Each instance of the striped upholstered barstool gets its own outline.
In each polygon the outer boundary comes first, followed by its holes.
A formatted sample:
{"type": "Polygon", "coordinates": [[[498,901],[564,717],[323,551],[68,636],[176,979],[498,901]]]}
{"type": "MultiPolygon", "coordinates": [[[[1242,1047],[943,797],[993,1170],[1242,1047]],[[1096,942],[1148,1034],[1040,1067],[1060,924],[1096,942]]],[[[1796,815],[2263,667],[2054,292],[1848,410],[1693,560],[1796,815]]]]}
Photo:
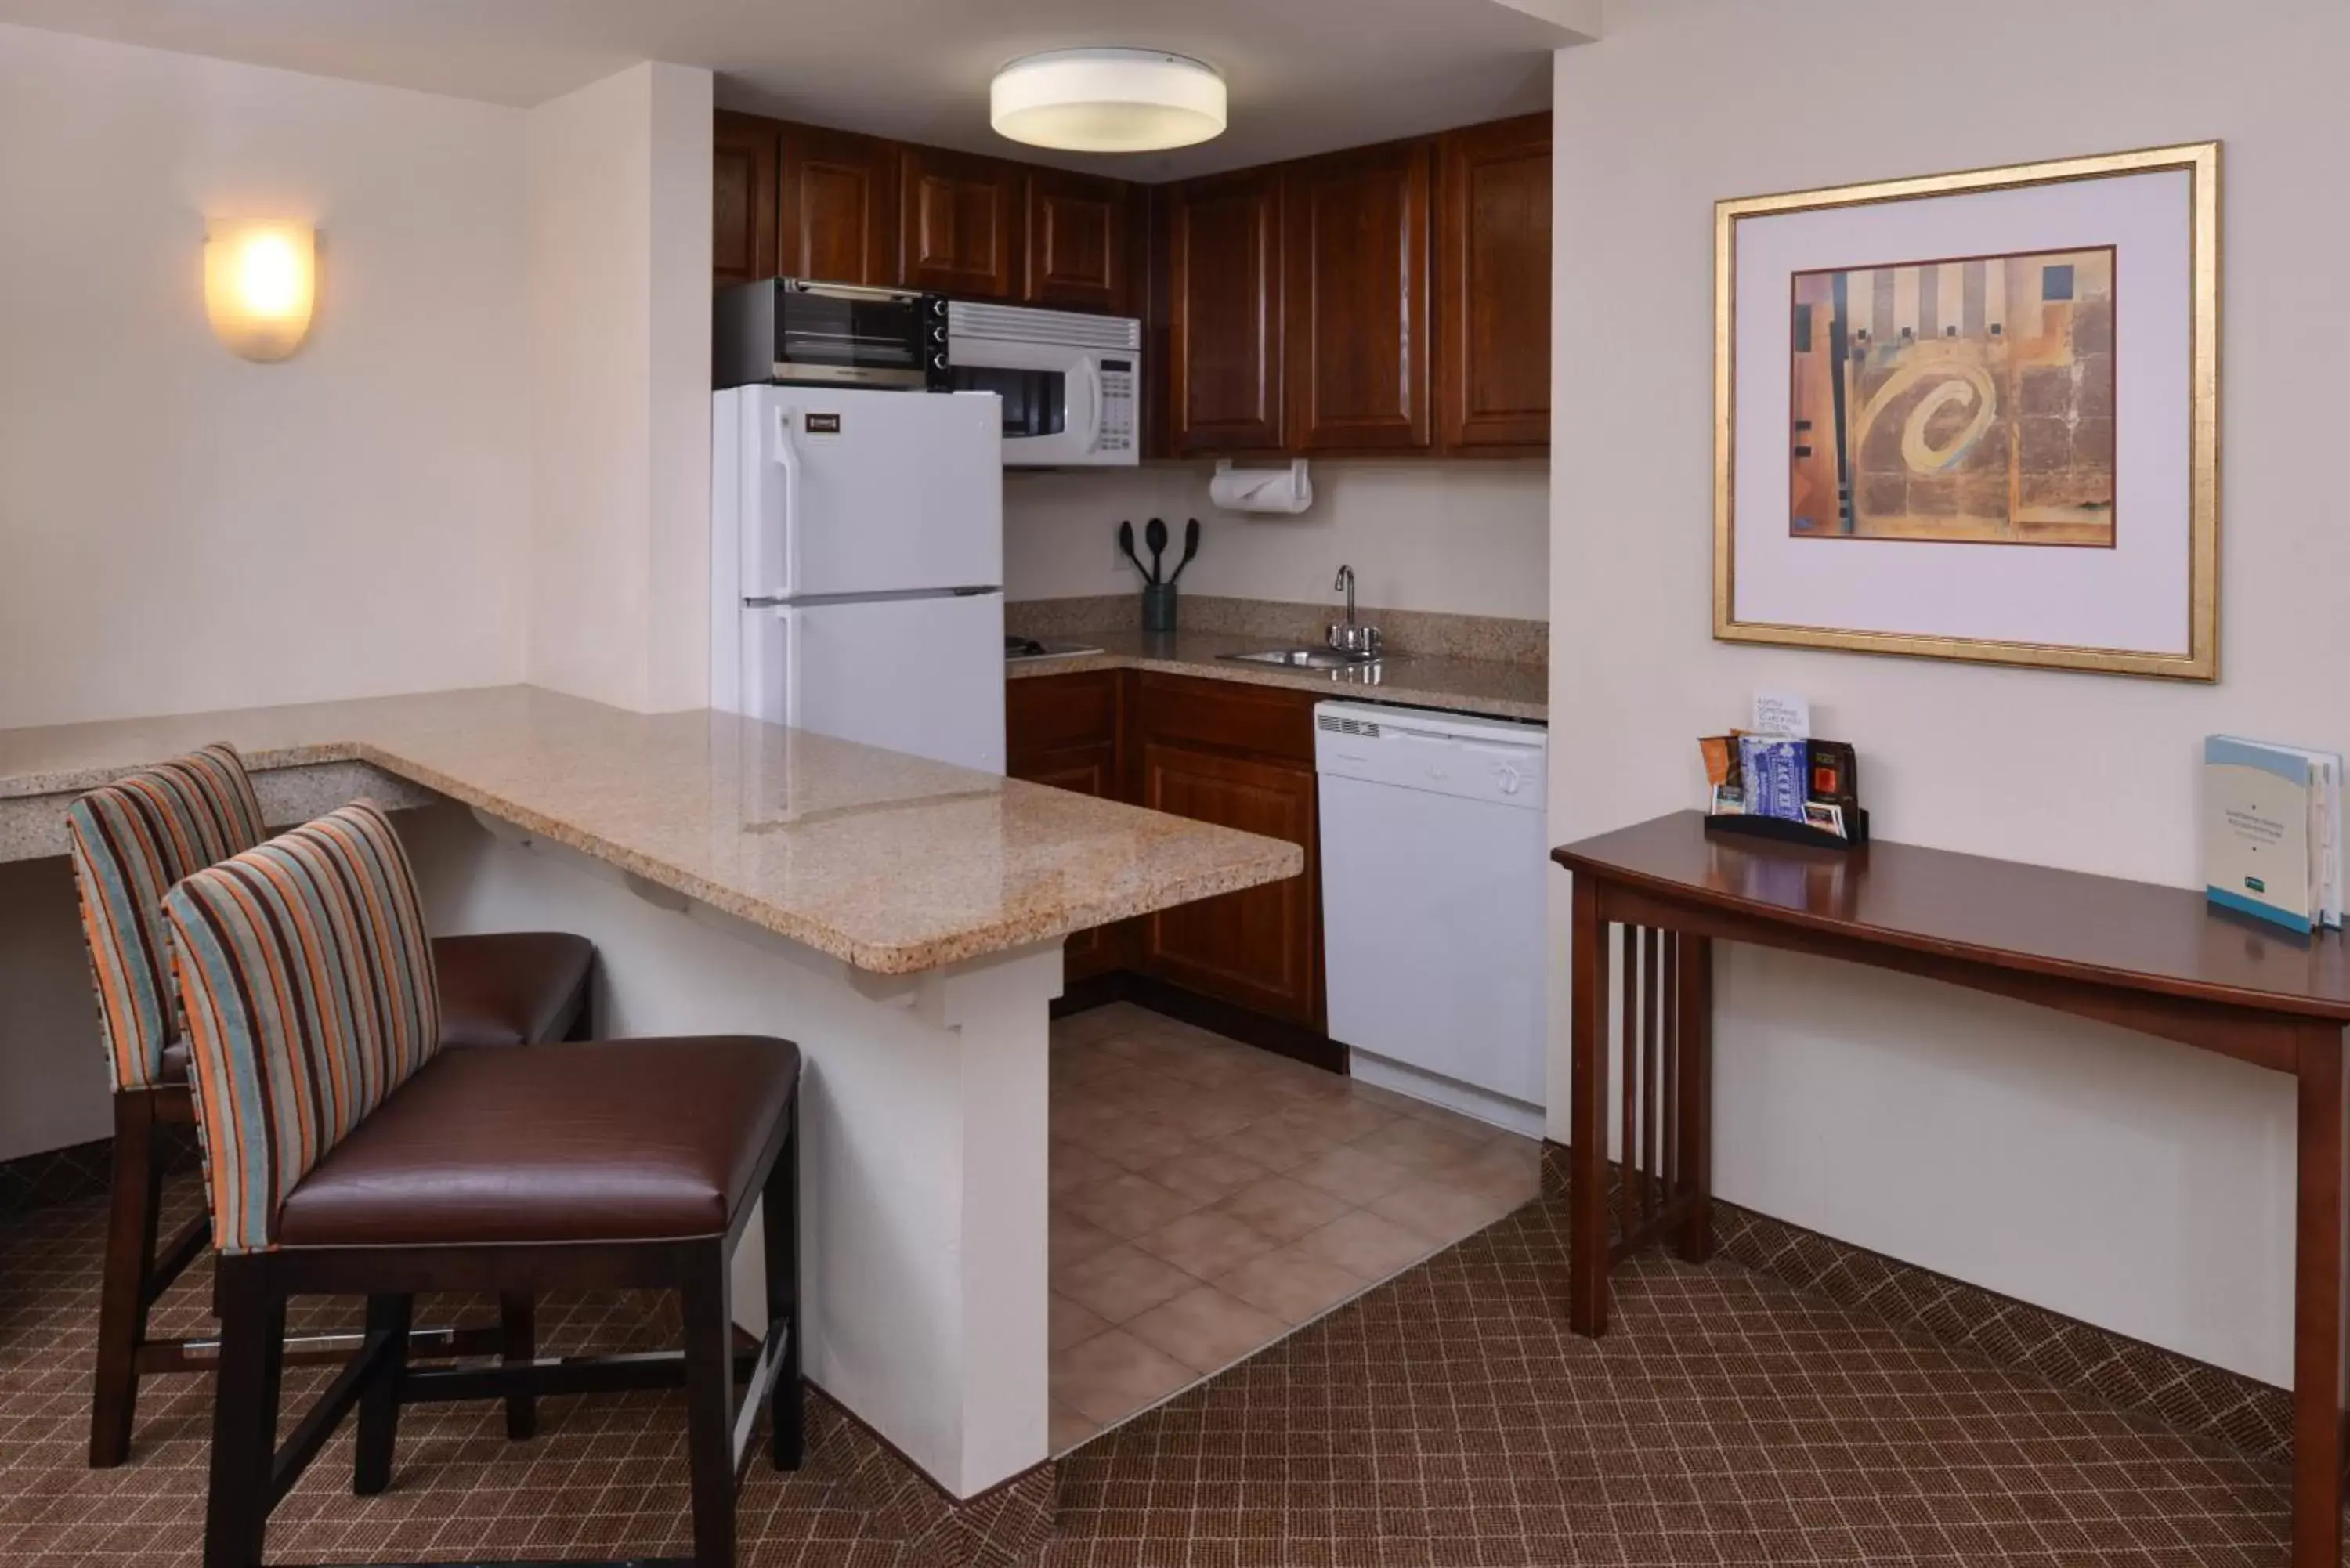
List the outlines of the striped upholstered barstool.
{"type": "Polygon", "coordinates": [[[164,900],[190,1050],[193,1105],[205,1154],[222,1335],[205,1531],[205,1568],[259,1568],[268,1514],[350,1409],[358,1408],[354,1490],[366,1496],[389,1485],[400,1407],[421,1400],[683,1386],[696,1565],[732,1568],[735,1490],[758,1406],[771,1400],[775,1464],[795,1467],[802,1449],[795,1167],[798,1052],[788,1041],[753,1037],[629,1040],[491,1051],[441,1050],[436,981],[407,862],[385,816],[362,802],[182,880],[164,900]],[[409,1368],[411,1299],[418,1291],[536,1292],[556,1289],[674,1289],[681,1296],[683,1349],[607,1359],[541,1359],[523,1366],[409,1368]],[[280,1449],[276,1441],[286,1302],[296,1293],[365,1295],[368,1330],[362,1344],[280,1449]],[[767,1329],[738,1396],[728,1260],[764,1196],[767,1329]]]}
{"type": "MultiPolygon", "coordinates": [[[[156,1143],[161,1127],[192,1122],[186,1061],[161,930],[161,898],[182,877],[255,846],[266,834],[247,770],[232,748],[217,744],[120,780],[76,801],[68,815],[75,867],[114,1097],[111,1211],[104,1265],[89,1448],[92,1467],[116,1466],[127,1458],[141,1374],[210,1369],[212,1341],[147,1337],[149,1309],[203,1250],[207,1221],[193,1220],[157,1250],[163,1171],[156,1143]]],[[[588,1030],[592,943],[562,932],[450,937],[434,941],[443,1044],[506,1044],[572,1038],[588,1030]]],[[[420,1345],[442,1354],[493,1352],[526,1361],[534,1353],[533,1302],[524,1295],[503,1303],[499,1327],[423,1333],[420,1345]]],[[[349,1335],[296,1345],[296,1360],[339,1359],[349,1335]]],[[[507,1407],[509,1436],[528,1437],[535,1418],[527,1397],[517,1396],[507,1407]]]]}

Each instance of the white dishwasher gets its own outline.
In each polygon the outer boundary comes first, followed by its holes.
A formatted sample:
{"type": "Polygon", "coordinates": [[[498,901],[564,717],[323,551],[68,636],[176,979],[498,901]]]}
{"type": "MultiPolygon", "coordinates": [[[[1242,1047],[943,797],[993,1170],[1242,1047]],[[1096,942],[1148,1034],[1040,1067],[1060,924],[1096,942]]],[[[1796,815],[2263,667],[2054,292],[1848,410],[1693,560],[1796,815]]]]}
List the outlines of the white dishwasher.
{"type": "Polygon", "coordinates": [[[1419,710],[1328,701],[1315,707],[1328,1031],[1348,1048],[1355,1076],[1533,1136],[1542,1135],[1546,1088],[1544,1014],[1546,730],[1537,725],[1419,710]]]}

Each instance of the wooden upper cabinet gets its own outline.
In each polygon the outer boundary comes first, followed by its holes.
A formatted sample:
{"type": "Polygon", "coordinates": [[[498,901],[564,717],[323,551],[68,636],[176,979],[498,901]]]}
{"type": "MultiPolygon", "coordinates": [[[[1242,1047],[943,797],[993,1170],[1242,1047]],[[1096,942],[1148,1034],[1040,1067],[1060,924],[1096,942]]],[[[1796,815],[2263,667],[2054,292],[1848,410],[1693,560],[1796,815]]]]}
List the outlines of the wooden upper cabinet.
{"type": "Polygon", "coordinates": [[[1130,309],[1132,259],[1128,253],[1132,186],[1119,180],[1040,168],[1028,171],[1025,181],[1025,275],[1021,298],[1036,306],[1112,312],[1130,309]]]}
{"type": "Polygon", "coordinates": [[[733,284],[776,275],[776,207],[780,125],[770,119],[721,111],[715,115],[713,128],[713,273],[716,285],[733,284]]]}
{"type": "Polygon", "coordinates": [[[1285,182],[1284,244],[1288,266],[1286,330],[1290,445],[1302,451],[1425,450],[1432,444],[1430,245],[1433,143],[1418,141],[1361,149],[1292,164],[1285,182]]]}
{"type": "Polygon", "coordinates": [[[1017,298],[1021,282],[1023,168],[997,159],[909,145],[899,150],[901,283],[907,286],[994,299],[1017,298]]]}
{"type": "Polygon", "coordinates": [[[1451,131],[1441,138],[1440,254],[1441,368],[1439,378],[1440,441],[1450,452],[1545,450],[1550,440],[1551,361],[1552,117],[1546,113],[1451,131]]]}
{"type": "Polygon", "coordinates": [[[897,148],[882,139],[820,128],[794,125],[784,128],[780,158],[780,274],[786,276],[882,286],[899,282],[897,148]]]}
{"type": "Polygon", "coordinates": [[[1263,169],[1183,182],[1164,198],[1169,281],[1169,441],[1176,452],[1279,450],[1284,440],[1281,171],[1263,169]]]}

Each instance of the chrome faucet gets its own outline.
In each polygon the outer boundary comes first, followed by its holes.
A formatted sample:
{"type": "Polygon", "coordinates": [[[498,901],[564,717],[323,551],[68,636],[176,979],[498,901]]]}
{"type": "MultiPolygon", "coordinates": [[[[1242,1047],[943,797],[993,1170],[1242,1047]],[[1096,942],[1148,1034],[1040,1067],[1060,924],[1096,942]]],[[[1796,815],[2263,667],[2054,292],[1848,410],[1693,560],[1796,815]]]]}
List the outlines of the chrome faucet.
{"type": "Polygon", "coordinates": [[[1356,599],[1356,576],[1350,565],[1341,564],[1332,588],[1346,594],[1346,618],[1344,622],[1333,621],[1326,626],[1326,636],[1328,646],[1335,649],[1367,659],[1378,657],[1381,651],[1381,635],[1378,628],[1357,622],[1356,599]]]}

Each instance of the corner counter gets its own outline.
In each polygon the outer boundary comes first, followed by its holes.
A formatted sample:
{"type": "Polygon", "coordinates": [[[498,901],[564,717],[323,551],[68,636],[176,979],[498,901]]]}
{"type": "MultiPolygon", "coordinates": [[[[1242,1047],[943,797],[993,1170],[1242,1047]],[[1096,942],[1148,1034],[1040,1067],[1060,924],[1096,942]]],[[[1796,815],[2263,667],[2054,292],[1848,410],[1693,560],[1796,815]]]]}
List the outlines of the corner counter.
{"type": "Polygon", "coordinates": [[[444,796],[874,974],[910,974],[1301,873],[1303,854],[1292,845],[727,714],[703,711],[640,715],[532,687],[502,688],[0,732],[0,860],[63,853],[62,806],[72,795],[144,764],[219,740],[235,745],[256,774],[359,763],[412,788],[386,805],[416,805],[415,788],[444,796]]]}
{"type": "MultiPolygon", "coordinates": [[[[63,854],[63,811],[74,794],[168,755],[224,740],[246,755],[276,823],[371,793],[391,806],[436,806],[402,818],[435,929],[574,929],[598,943],[598,1031],[609,1036],[754,1032],[792,1037],[803,1050],[801,1188],[806,1375],[957,1500],[970,1500],[1047,1462],[1047,1189],[1049,1005],[1064,984],[1060,939],[1072,931],[1302,874],[1296,845],[706,711],[643,716],[528,687],[496,689],[0,732],[0,861],[63,854]]],[[[759,1302],[764,1255],[754,1223],[734,1264],[735,1299],[759,1302]]],[[[86,1050],[93,1093],[103,1093],[95,1044],[86,1050]]]]}

